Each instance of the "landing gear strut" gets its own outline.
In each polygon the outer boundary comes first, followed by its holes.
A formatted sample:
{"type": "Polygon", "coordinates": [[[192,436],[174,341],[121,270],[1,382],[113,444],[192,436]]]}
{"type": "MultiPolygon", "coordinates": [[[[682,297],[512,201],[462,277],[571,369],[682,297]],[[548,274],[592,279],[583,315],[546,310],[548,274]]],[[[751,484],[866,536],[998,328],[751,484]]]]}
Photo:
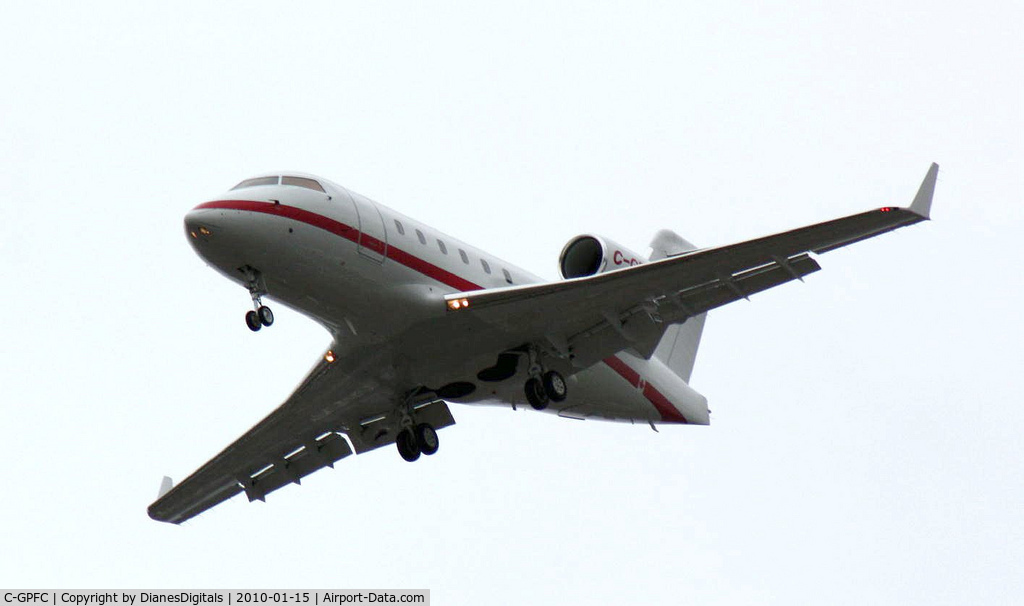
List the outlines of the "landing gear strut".
{"type": "Polygon", "coordinates": [[[436,397],[436,392],[421,387],[409,392],[404,399],[396,408],[393,414],[399,430],[395,440],[396,446],[403,459],[409,462],[417,461],[421,455],[431,456],[439,450],[439,440],[435,428],[427,422],[417,422],[415,415],[415,404],[432,398],[436,397]]]}
{"type": "Polygon", "coordinates": [[[274,321],[274,315],[271,309],[263,304],[261,298],[265,291],[260,286],[260,277],[258,271],[247,266],[241,269],[246,278],[248,289],[253,302],[254,309],[246,313],[245,318],[246,324],[251,331],[255,332],[260,330],[264,326],[270,327],[274,321]]]}

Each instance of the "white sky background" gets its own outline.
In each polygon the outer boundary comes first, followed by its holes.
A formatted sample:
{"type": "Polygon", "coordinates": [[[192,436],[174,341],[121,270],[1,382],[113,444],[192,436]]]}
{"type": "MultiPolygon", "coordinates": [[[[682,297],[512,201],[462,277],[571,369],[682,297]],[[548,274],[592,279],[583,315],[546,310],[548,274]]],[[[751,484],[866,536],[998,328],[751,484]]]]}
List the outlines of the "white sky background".
{"type": "Polygon", "coordinates": [[[242,2],[228,7],[5,3],[0,30],[0,176],[5,202],[0,227],[0,305],[5,321],[0,369],[0,587],[428,587],[436,604],[800,604],[1011,604],[1024,594],[1024,474],[1021,375],[1022,82],[1021,3],[855,3],[717,4],[388,3],[300,8],[242,2]],[[942,164],[932,221],[822,256],[823,272],[710,314],[692,384],[710,399],[712,427],[646,427],[562,420],[529,412],[453,406],[458,425],[441,432],[442,452],[410,466],[391,447],[344,461],[252,506],[239,497],[179,528],[146,517],[163,473],[182,479],[283,401],[329,341],[320,327],[278,304],[274,329],[251,334],[242,323],[249,295],[204,266],[185,241],[181,220],[187,210],[255,172],[288,168],[320,174],[553,280],[560,247],[575,234],[597,231],[644,253],[654,231],[666,226],[702,245],[723,244],[889,204],[907,205],[931,161],[942,164]]]}

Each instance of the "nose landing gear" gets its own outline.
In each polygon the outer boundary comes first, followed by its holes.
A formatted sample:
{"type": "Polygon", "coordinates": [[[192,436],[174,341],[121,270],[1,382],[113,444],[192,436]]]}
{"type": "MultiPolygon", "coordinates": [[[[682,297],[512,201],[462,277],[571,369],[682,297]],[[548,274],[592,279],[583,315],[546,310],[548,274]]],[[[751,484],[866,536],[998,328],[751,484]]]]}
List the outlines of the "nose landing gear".
{"type": "Polygon", "coordinates": [[[246,323],[249,329],[254,332],[258,331],[262,327],[262,323],[256,311],[251,310],[246,313],[245,318],[246,323]]]}
{"type": "Polygon", "coordinates": [[[254,309],[246,313],[245,318],[246,324],[251,331],[255,332],[260,330],[264,326],[270,327],[274,321],[274,315],[271,309],[263,304],[261,298],[267,292],[260,286],[261,282],[259,272],[251,267],[246,266],[240,269],[246,278],[247,286],[253,302],[254,309]]]}
{"type": "Polygon", "coordinates": [[[254,332],[258,331],[264,326],[270,327],[274,321],[274,316],[272,310],[268,307],[262,304],[258,295],[254,295],[253,299],[255,310],[248,311],[245,316],[245,320],[248,328],[254,332]]]}

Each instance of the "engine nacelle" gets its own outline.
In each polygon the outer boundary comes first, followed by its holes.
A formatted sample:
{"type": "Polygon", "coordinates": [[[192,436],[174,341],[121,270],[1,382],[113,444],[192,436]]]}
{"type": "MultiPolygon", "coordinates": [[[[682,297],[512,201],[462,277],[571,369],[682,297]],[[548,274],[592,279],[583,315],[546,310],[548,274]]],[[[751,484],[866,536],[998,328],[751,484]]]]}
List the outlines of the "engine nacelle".
{"type": "Polygon", "coordinates": [[[595,235],[581,235],[569,241],[562,250],[559,259],[559,270],[563,279],[584,277],[637,265],[647,262],[646,258],[628,249],[609,239],[595,235]]]}

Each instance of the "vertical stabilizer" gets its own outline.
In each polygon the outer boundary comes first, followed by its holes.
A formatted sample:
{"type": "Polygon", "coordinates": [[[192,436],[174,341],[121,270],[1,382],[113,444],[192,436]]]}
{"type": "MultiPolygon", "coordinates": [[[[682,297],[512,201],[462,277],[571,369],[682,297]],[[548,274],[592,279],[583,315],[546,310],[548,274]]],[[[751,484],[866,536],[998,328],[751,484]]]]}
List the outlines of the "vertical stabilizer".
{"type": "MultiPolygon", "coordinates": [[[[689,383],[706,318],[706,313],[688,319],[682,324],[672,325],[666,330],[653,355],[685,381],[689,383]]],[[[652,252],[649,259],[653,261],[695,250],[698,248],[671,230],[663,229],[656,233],[651,243],[652,252]]]]}
{"type": "Polygon", "coordinates": [[[654,353],[654,357],[661,361],[686,382],[690,380],[706,317],[706,313],[688,319],[684,324],[674,324],[667,329],[654,353]]]}

